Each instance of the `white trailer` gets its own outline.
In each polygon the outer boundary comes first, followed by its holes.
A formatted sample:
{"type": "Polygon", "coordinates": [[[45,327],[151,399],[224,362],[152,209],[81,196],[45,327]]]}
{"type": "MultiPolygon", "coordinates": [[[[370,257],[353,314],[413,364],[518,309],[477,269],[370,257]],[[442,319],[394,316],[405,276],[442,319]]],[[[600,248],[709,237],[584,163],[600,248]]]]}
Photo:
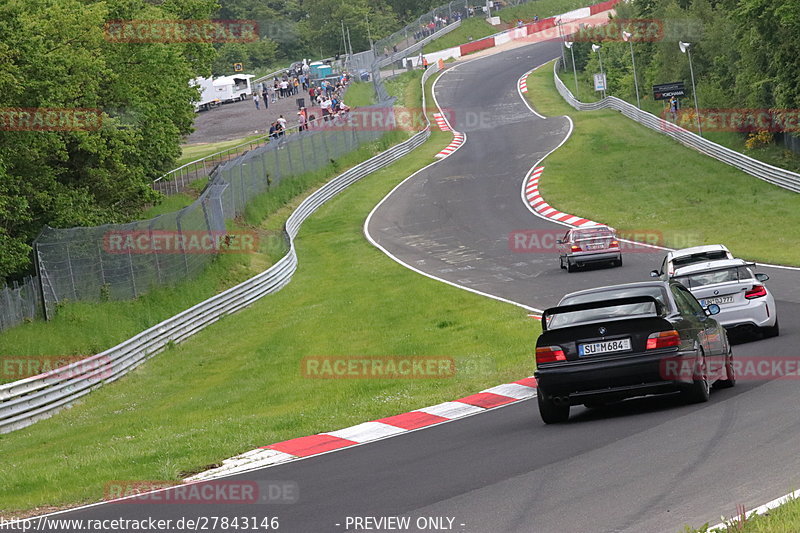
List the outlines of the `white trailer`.
{"type": "Polygon", "coordinates": [[[222,76],[214,79],[202,78],[197,78],[191,83],[201,88],[201,97],[199,102],[195,103],[195,110],[205,109],[224,103],[243,100],[252,95],[253,91],[251,84],[251,79],[255,76],[247,74],[239,74],[241,75],[222,76]]]}
{"type": "Polygon", "coordinates": [[[195,101],[195,111],[206,110],[222,103],[216,96],[212,78],[195,78],[190,83],[190,85],[198,87],[201,93],[199,101],[195,101]]]}

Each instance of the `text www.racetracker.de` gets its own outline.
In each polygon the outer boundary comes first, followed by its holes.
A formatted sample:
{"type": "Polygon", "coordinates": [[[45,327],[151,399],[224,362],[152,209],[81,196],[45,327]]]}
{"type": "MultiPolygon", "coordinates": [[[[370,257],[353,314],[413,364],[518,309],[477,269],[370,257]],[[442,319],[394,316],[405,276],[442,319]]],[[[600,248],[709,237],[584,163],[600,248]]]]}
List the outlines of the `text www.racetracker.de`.
{"type": "Polygon", "coordinates": [[[94,531],[98,532],[121,531],[161,532],[172,531],[214,531],[225,530],[248,531],[272,531],[280,529],[280,522],[277,517],[259,516],[241,516],[237,517],[221,516],[200,516],[191,518],[184,517],[173,519],[157,519],[150,517],[138,519],[117,518],[113,519],[63,519],[47,517],[41,517],[16,521],[8,521],[0,518],[0,530],[21,531],[45,531],[55,533],[61,531],[94,531]]]}

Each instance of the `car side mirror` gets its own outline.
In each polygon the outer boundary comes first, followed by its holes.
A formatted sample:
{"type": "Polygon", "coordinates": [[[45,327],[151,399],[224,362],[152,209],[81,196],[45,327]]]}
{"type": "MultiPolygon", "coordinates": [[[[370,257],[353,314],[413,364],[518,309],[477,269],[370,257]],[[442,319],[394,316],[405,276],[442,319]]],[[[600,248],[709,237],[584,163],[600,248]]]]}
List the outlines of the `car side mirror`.
{"type": "Polygon", "coordinates": [[[763,273],[756,273],[755,276],[757,280],[762,282],[766,281],[770,279],[768,275],[763,273]]]}
{"type": "Polygon", "coordinates": [[[716,315],[720,312],[720,308],[719,305],[715,304],[709,304],[704,310],[706,316],[711,316],[716,315]]]}
{"type": "Polygon", "coordinates": [[[556,244],[562,244],[565,242],[561,239],[556,239],[556,244]]]}
{"type": "Polygon", "coordinates": [[[660,272],[657,270],[652,270],[650,273],[650,277],[656,278],[660,277],[660,272]]]}

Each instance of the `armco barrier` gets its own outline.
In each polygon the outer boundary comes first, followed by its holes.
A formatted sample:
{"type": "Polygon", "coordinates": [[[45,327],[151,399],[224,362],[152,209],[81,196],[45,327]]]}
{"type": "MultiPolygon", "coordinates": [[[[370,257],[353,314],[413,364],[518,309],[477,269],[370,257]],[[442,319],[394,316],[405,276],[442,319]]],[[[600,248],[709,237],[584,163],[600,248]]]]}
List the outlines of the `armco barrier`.
{"type": "MultiPolygon", "coordinates": [[[[146,330],[132,338],[106,351],[55,370],[48,375],[35,376],[0,386],[0,433],[6,433],[25,427],[45,418],[104,384],[115,381],[146,360],[160,352],[171,343],[179,343],[225,316],[244,308],[264,296],[278,291],[290,281],[298,263],[294,245],[294,240],[303,222],[324,203],[355,182],[406,155],[419,146],[430,136],[430,125],[426,118],[426,127],[409,139],[337,176],[303,201],[287,220],[285,227],[285,235],[290,246],[286,255],[266,271],[146,330]]],[[[438,65],[433,65],[423,74],[422,85],[434,73],[438,71],[438,65]]],[[[423,109],[426,107],[423,89],[423,109]]]]}
{"type": "Polygon", "coordinates": [[[580,111],[586,111],[610,108],[619,111],[627,117],[651,129],[669,136],[682,144],[739,169],[751,175],[775,185],[796,192],[800,192],[800,174],[776,167],[752,158],[708,140],[677,125],[640,109],[624,100],[611,96],[594,103],[584,103],[577,100],[556,74],[560,60],[554,64],[554,80],[558,91],[568,104],[580,111]]]}

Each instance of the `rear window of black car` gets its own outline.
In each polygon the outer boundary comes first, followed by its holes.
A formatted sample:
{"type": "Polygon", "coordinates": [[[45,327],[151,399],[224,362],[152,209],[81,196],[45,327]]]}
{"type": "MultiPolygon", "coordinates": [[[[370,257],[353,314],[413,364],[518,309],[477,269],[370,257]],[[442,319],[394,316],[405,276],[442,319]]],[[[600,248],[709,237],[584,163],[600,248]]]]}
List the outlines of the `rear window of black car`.
{"type": "Polygon", "coordinates": [[[657,315],[656,303],[652,302],[646,302],[615,305],[611,303],[606,307],[585,310],[551,314],[548,316],[547,329],[555,329],[583,324],[587,324],[611,320],[622,320],[646,316],[652,316],[657,315]]]}
{"type": "MultiPolygon", "coordinates": [[[[580,324],[608,320],[632,318],[644,315],[654,315],[657,311],[654,303],[642,303],[619,305],[613,305],[609,307],[551,315],[550,319],[547,324],[548,329],[555,329],[580,324]]],[[[645,286],[643,287],[613,288],[606,290],[565,297],[558,305],[562,306],[639,296],[651,296],[661,303],[663,309],[669,308],[668,299],[663,288],[659,286],[645,286]]]]}
{"type": "Polygon", "coordinates": [[[660,286],[644,286],[642,287],[634,287],[610,288],[607,290],[581,294],[566,297],[559,302],[558,306],[570,305],[612,299],[640,296],[652,296],[664,306],[668,306],[668,301],[664,289],[660,286]]]}

